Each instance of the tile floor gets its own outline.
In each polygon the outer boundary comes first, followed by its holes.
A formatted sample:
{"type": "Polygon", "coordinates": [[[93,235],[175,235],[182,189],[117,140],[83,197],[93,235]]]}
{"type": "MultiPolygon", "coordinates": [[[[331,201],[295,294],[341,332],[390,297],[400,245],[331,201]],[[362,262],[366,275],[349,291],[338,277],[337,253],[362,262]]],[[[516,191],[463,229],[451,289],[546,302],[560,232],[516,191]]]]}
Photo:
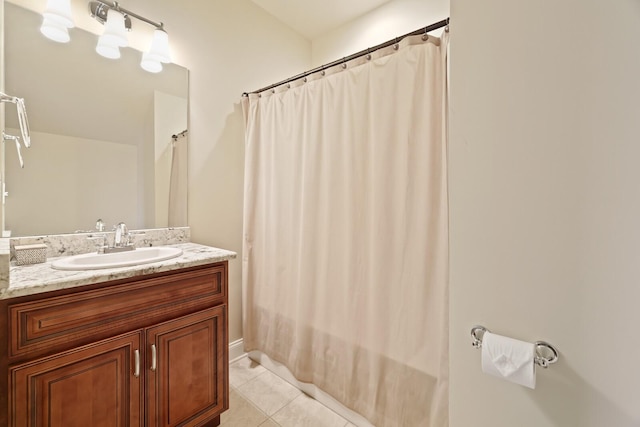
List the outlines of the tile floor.
{"type": "Polygon", "coordinates": [[[229,373],[230,381],[230,409],[221,415],[221,427],[356,427],[345,419],[300,391],[295,387],[248,358],[244,357],[230,365],[229,373]]]}

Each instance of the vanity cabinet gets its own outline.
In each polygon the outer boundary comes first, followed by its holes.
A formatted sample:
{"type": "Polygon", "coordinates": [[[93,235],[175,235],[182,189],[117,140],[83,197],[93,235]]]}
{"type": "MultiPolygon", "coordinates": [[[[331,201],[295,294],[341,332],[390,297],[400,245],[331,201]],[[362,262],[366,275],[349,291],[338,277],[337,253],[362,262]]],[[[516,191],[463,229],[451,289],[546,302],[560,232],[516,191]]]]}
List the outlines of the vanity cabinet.
{"type": "Polygon", "coordinates": [[[3,404],[8,410],[5,416],[0,415],[0,425],[15,427],[51,427],[202,426],[218,426],[220,413],[228,408],[227,285],[227,261],[204,266],[86,286],[81,288],[7,300],[1,303],[2,315],[0,326],[5,323],[0,339],[8,343],[6,354],[0,355],[0,371],[6,372],[8,388],[3,404]]]}

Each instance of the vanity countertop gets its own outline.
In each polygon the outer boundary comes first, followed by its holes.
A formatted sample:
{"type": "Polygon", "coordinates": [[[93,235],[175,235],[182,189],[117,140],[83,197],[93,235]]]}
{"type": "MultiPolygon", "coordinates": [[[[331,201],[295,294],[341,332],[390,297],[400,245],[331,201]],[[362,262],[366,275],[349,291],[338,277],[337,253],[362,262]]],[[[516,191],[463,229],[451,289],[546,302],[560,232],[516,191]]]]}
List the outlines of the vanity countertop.
{"type": "Polygon", "coordinates": [[[10,284],[8,288],[0,288],[0,299],[4,299],[35,294],[121,279],[131,277],[151,274],[207,264],[236,258],[235,252],[193,243],[182,243],[165,246],[180,248],[184,253],[180,256],[169,260],[135,266],[83,271],[68,271],[52,269],[51,263],[60,258],[51,258],[45,263],[21,266],[10,265],[10,284]]]}

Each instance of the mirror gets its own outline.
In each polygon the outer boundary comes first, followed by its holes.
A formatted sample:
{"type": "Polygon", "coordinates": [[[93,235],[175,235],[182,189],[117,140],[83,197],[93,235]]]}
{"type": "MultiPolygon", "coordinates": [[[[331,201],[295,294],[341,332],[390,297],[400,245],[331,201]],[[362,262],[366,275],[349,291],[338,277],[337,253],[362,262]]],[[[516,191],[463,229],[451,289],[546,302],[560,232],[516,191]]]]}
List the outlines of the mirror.
{"type": "MultiPolygon", "coordinates": [[[[94,52],[98,36],[78,28],[70,29],[71,42],[64,44],[53,42],[40,34],[41,15],[5,1],[4,21],[5,41],[5,92],[25,99],[31,132],[32,148],[22,149],[25,165],[21,170],[15,145],[5,141],[5,179],[8,196],[5,201],[5,227],[14,236],[67,233],[93,229],[99,217],[109,227],[123,220],[131,229],[186,226],[186,137],[172,138],[187,129],[188,89],[188,70],[174,64],[165,64],[162,72],[153,75],[139,68],[140,52],[130,48],[121,49],[122,57],[116,60],[106,59],[94,52]],[[169,213],[170,186],[172,202],[172,220],[169,213]]],[[[16,109],[5,108],[6,132],[12,135],[19,135],[16,109]]]]}

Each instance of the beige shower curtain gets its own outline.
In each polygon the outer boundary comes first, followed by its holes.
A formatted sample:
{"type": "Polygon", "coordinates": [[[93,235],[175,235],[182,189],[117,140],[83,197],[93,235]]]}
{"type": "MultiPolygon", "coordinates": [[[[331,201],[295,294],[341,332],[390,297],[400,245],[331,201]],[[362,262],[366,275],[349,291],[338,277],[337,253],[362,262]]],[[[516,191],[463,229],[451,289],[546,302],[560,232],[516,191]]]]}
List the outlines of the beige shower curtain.
{"type": "Polygon", "coordinates": [[[378,427],[393,426],[411,427],[424,426],[442,427],[448,425],[448,241],[446,163],[446,33],[442,38],[417,36],[404,39],[397,50],[392,47],[373,53],[371,60],[361,58],[299,82],[243,100],[246,119],[246,149],[243,268],[244,343],[246,351],[259,350],[287,366],[299,380],[315,384],[348,407],[360,413],[378,427]]]}

